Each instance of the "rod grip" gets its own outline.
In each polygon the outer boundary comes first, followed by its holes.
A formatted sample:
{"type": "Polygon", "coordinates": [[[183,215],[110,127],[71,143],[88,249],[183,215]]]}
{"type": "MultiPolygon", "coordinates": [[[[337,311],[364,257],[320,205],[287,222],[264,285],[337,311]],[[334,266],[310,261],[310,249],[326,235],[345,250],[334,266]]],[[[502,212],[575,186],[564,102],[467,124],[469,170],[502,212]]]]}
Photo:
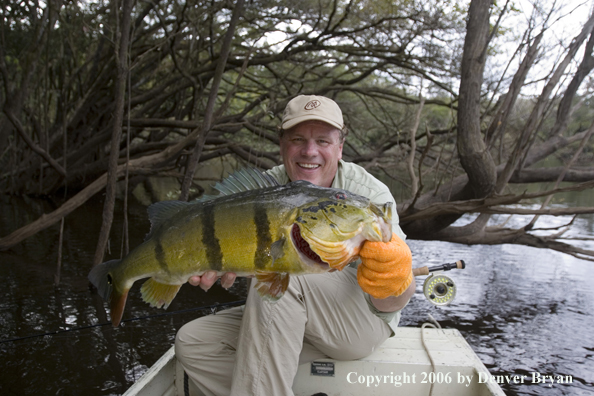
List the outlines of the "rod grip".
{"type": "Polygon", "coordinates": [[[413,271],[413,276],[418,276],[429,275],[429,269],[427,266],[423,266],[425,267],[413,268],[412,273],[413,271]]]}
{"type": "Polygon", "coordinates": [[[460,260],[456,261],[456,267],[459,269],[463,269],[465,268],[465,264],[464,260],[460,260]]]}

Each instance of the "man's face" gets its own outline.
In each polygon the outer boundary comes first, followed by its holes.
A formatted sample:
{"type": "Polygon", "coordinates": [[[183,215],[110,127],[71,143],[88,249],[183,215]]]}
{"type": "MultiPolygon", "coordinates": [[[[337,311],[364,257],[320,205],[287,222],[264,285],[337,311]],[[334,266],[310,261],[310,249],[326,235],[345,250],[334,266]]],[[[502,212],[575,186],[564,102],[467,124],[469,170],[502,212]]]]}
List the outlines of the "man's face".
{"type": "Polygon", "coordinates": [[[331,125],[318,121],[305,121],[286,131],[280,141],[280,152],[288,175],[291,181],[304,180],[323,187],[330,187],[337,171],[339,161],[342,157],[343,143],[340,138],[340,131],[331,125]]]}

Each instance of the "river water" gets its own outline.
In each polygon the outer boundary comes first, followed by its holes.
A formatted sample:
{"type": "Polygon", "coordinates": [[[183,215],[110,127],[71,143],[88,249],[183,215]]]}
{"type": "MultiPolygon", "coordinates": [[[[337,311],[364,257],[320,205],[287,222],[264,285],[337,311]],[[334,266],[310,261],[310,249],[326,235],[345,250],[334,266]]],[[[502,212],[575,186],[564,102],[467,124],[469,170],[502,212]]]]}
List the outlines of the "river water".
{"type": "MultiPolygon", "coordinates": [[[[5,290],[0,301],[0,395],[117,395],[122,393],[172,345],[177,329],[191,319],[216,312],[214,305],[242,300],[248,291],[243,280],[227,291],[216,285],[207,294],[198,288],[184,286],[167,311],[151,308],[139,298],[139,281],[131,291],[124,316],[124,325],[116,330],[108,324],[100,299],[89,291],[87,279],[100,226],[102,204],[98,198],[66,217],[61,275],[58,286],[54,285],[58,248],[58,225],[36,235],[7,252],[0,252],[0,274],[5,290]]],[[[471,246],[441,242],[408,241],[413,252],[414,266],[433,265],[463,259],[467,264],[466,270],[447,273],[455,280],[458,290],[455,301],[447,307],[435,307],[428,303],[422,292],[422,279],[418,279],[417,293],[403,312],[401,326],[420,326],[430,313],[444,328],[458,328],[492,374],[497,376],[526,375],[525,384],[501,384],[507,395],[594,395],[594,292],[592,274],[593,263],[552,251],[515,245],[471,246]],[[532,382],[532,374],[571,376],[571,383],[553,385],[532,382]]],[[[5,234],[55,208],[47,202],[0,197],[0,236],[5,234]]],[[[133,205],[129,209],[131,248],[140,243],[149,228],[145,206],[133,205]]],[[[594,217],[582,216],[577,219],[571,232],[573,236],[594,236],[594,217]]],[[[122,221],[119,217],[114,225],[108,258],[118,258],[121,250],[122,221]]],[[[567,217],[539,219],[538,227],[561,225],[568,221],[567,217]]],[[[515,215],[509,224],[522,224],[526,219],[515,215]]],[[[594,250],[594,241],[581,241],[581,246],[594,250]]]]}

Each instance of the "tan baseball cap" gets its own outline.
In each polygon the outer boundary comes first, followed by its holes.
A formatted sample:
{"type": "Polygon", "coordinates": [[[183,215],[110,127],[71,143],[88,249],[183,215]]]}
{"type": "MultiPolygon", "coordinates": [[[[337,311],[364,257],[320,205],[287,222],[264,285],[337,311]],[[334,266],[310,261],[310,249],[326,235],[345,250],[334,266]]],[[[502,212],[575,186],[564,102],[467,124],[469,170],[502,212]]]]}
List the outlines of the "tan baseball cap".
{"type": "Polygon", "coordinates": [[[323,121],[342,131],[344,124],[342,112],[336,102],[326,97],[313,95],[300,95],[290,100],[284,111],[282,121],[282,129],[286,130],[302,122],[310,120],[316,120],[323,121]]]}

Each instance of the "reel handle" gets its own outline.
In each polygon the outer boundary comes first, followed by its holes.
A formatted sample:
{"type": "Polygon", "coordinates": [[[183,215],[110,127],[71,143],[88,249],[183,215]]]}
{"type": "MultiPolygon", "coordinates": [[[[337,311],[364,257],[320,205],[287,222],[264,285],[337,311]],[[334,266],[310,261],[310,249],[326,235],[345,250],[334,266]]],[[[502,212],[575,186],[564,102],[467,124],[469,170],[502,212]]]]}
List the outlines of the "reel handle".
{"type": "Polygon", "coordinates": [[[429,275],[430,272],[441,271],[447,271],[453,269],[465,269],[465,264],[464,260],[459,260],[454,263],[448,263],[433,267],[430,268],[427,266],[417,268],[413,268],[413,276],[418,276],[429,275]]]}

